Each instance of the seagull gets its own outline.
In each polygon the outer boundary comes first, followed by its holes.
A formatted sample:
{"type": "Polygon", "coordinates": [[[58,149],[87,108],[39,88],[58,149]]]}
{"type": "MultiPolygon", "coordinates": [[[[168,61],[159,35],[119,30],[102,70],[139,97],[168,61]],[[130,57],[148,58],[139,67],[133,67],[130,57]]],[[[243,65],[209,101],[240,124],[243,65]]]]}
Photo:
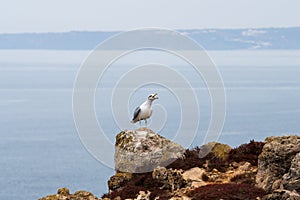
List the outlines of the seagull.
{"type": "Polygon", "coordinates": [[[135,109],[133,118],[131,122],[132,123],[137,123],[135,122],[139,121],[141,127],[141,120],[145,120],[145,124],[147,128],[147,119],[151,117],[152,113],[152,102],[157,99],[158,99],[157,93],[153,93],[155,94],[150,94],[145,102],[135,109]]]}

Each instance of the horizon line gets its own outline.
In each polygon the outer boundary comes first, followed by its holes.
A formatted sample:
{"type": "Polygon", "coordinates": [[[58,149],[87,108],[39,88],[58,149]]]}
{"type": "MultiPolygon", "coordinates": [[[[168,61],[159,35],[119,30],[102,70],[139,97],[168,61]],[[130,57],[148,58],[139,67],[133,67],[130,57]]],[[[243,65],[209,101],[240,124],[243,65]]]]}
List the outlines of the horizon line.
{"type": "MultiPolygon", "coordinates": [[[[235,30],[254,29],[258,30],[261,29],[283,29],[296,28],[300,28],[300,26],[273,26],[267,27],[251,27],[231,28],[176,28],[172,29],[167,27],[143,27],[139,29],[155,28],[167,29],[171,30],[180,31],[201,30],[235,30]]],[[[89,30],[83,30],[55,31],[41,31],[21,32],[0,32],[0,35],[7,34],[43,34],[58,33],[62,33],[81,32],[124,32],[137,29],[139,28],[132,28],[130,29],[125,29],[123,30],[117,29],[89,30]]]]}

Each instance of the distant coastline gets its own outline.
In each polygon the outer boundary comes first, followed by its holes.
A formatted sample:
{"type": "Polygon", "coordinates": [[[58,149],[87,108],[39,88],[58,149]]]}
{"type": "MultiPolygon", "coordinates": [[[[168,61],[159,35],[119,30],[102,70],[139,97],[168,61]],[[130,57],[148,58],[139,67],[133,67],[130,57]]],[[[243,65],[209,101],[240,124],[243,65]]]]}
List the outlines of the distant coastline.
{"type": "MultiPolygon", "coordinates": [[[[196,41],[207,50],[247,50],[251,49],[272,50],[276,49],[283,50],[300,50],[300,27],[291,27],[289,28],[265,28],[231,29],[201,29],[177,30],[181,33],[190,37],[196,41]]],[[[0,49],[34,49],[57,50],[92,50],[101,42],[115,34],[120,33],[120,31],[70,31],[72,32],[50,33],[6,33],[0,34],[0,49]]]]}

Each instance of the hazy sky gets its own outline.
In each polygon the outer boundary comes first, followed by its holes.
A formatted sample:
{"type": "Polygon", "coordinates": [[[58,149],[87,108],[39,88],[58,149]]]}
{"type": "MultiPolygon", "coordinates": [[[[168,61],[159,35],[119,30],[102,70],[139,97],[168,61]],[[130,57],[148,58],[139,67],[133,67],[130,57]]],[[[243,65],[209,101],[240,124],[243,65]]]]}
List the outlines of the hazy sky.
{"type": "Polygon", "coordinates": [[[75,30],[125,30],[146,27],[162,27],[174,29],[209,28],[230,28],[253,27],[281,27],[300,26],[300,0],[184,0],[150,0],[146,1],[142,0],[108,0],[106,1],[98,0],[28,0],[24,1],[18,0],[7,0],[1,2],[0,13],[0,33],[25,32],[59,32],[75,30]]]}

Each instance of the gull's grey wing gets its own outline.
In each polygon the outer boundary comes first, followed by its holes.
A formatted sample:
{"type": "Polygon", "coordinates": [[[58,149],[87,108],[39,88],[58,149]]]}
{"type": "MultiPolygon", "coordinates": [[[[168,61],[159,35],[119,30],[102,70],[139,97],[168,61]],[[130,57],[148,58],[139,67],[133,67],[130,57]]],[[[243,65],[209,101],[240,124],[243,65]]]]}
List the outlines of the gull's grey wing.
{"type": "Polygon", "coordinates": [[[141,110],[140,107],[137,107],[134,112],[134,115],[132,120],[135,120],[138,116],[141,110]]]}

